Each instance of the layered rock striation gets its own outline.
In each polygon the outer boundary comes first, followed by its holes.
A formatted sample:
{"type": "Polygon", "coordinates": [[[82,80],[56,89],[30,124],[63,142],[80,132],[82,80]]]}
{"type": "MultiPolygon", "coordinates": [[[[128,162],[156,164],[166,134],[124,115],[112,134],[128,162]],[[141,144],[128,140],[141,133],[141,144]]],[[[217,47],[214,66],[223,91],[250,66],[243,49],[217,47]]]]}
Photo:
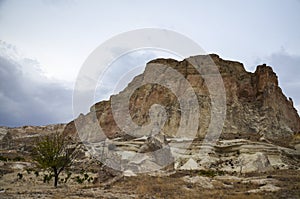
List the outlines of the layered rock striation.
{"type": "MultiPolygon", "coordinates": [[[[299,137],[300,129],[300,121],[299,116],[296,110],[293,106],[293,102],[284,95],[278,84],[278,78],[270,66],[264,65],[259,65],[254,73],[245,71],[243,64],[235,61],[222,60],[218,55],[213,54],[211,55],[202,55],[188,58],[182,61],[178,61],[171,59],[157,59],[149,62],[146,67],[144,73],[134,78],[125,90],[140,84],[147,75],[153,78],[169,78],[168,71],[164,71],[157,76],[150,74],[156,66],[162,64],[178,71],[191,85],[197,97],[199,104],[200,117],[195,119],[199,120],[199,124],[198,132],[196,137],[200,139],[204,138],[211,120],[211,97],[204,78],[194,66],[210,65],[212,62],[217,66],[223,81],[226,94],[226,117],[220,139],[246,139],[254,141],[263,140],[282,146],[288,147],[292,147],[299,142],[295,139],[299,137]]],[[[170,137],[175,137],[180,125],[181,113],[180,104],[175,94],[167,88],[158,84],[144,84],[136,89],[132,94],[128,105],[131,118],[135,124],[142,126],[150,123],[149,111],[154,104],[159,104],[163,106],[166,112],[167,118],[162,128],[162,133],[170,137]]],[[[84,116],[82,115],[74,121],[85,125],[78,125],[87,129],[88,133],[94,132],[90,123],[95,122],[95,117],[107,137],[112,138],[123,136],[126,134],[116,123],[112,109],[111,99],[116,96],[112,96],[110,100],[97,103],[91,107],[90,112],[84,116]]],[[[66,131],[74,133],[76,129],[73,121],[66,126],[66,131]]]]}
{"type": "Polygon", "coordinates": [[[128,173],[156,170],[169,165],[168,169],[213,169],[234,172],[244,173],[277,169],[300,169],[300,119],[291,99],[285,96],[278,84],[278,78],[270,66],[264,64],[257,67],[255,72],[247,72],[241,62],[224,60],[216,54],[195,56],[179,61],[171,59],[158,59],[150,61],[141,75],[135,77],[121,93],[111,96],[110,100],[97,103],[92,106],[89,113],[80,116],[66,125],[54,125],[43,127],[0,128],[2,152],[13,149],[18,150],[29,151],[29,146],[34,137],[60,130],[74,136],[85,145],[88,151],[79,161],[86,162],[91,155],[101,160],[105,159],[106,165],[128,173]],[[204,142],[213,119],[211,115],[213,111],[220,113],[224,112],[224,119],[216,142],[204,142]],[[223,84],[215,84],[215,86],[224,88],[224,93],[212,93],[208,85],[210,76],[219,75],[223,84]],[[225,101],[224,107],[214,106],[213,96],[222,96],[225,101]],[[183,129],[182,124],[187,124],[183,129]],[[204,150],[208,153],[200,153],[204,150]]]}

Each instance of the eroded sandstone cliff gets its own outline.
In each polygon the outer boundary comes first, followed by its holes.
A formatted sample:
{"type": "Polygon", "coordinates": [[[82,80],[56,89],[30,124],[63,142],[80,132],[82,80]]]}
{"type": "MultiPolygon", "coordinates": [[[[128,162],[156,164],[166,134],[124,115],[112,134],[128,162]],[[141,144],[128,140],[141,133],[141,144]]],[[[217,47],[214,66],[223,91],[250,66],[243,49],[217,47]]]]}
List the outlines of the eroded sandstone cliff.
{"type": "MultiPolygon", "coordinates": [[[[158,170],[164,167],[181,170],[188,169],[211,169],[242,173],[255,172],[262,172],[275,169],[300,169],[300,119],[291,99],[285,96],[278,84],[278,78],[270,66],[265,65],[259,65],[255,72],[247,72],[242,63],[221,59],[217,54],[190,57],[182,61],[170,59],[158,59],[150,61],[147,65],[143,74],[136,76],[123,91],[116,95],[111,96],[110,100],[97,103],[90,108],[90,112],[85,115],[81,114],[78,118],[65,125],[52,125],[41,127],[0,128],[1,150],[1,156],[13,159],[20,156],[31,162],[30,154],[36,137],[58,131],[62,131],[75,137],[84,144],[83,151],[76,164],[88,166],[92,156],[99,160],[104,158],[106,165],[125,172],[141,172],[158,170]],[[217,137],[217,142],[203,142],[212,120],[212,111],[219,113],[224,112],[225,117],[217,137]],[[224,86],[224,93],[213,92],[209,89],[207,76],[215,76],[217,73],[220,77],[224,86]],[[214,96],[220,96],[225,100],[224,107],[212,106],[214,96]],[[178,132],[182,123],[190,123],[193,127],[187,126],[179,135],[178,132]],[[116,117],[128,109],[129,113],[128,117],[121,117],[116,122],[116,117]],[[190,132],[196,125],[196,133],[191,137],[190,132]],[[196,97],[194,102],[188,91],[192,91],[196,97]],[[186,80],[192,89],[183,86],[186,80]],[[149,83],[149,79],[154,81],[158,79],[160,83],[149,83]],[[150,149],[154,149],[153,154],[146,154],[150,149]],[[184,112],[186,108],[190,109],[189,115],[184,112]],[[208,150],[207,154],[201,153],[202,149],[208,150]],[[182,106],[182,100],[186,102],[188,106],[182,106]],[[136,126],[128,131],[130,124],[136,126]],[[129,103],[124,105],[127,96],[129,103]],[[163,111],[155,112],[155,108],[160,111],[163,106],[163,111]],[[159,153],[154,152],[163,148],[159,153]],[[99,131],[100,126],[104,134],[99,131]],[[117,107],[113,112],[113,107],[117,107]]],[[[213,82],[214,86],[223,86],[213,82]]]]}
{"type": "MultiPolygon", "coordinates": [[[[211,106],[210,94],[204,78],[195,67],[191,63],[195,64],[199,66],[211,64],[212,59],[219,71],[223,80],[226,94],[226,117],[220,139],[236,139],[241,138],[254,141],[263,140],[282,146],[288,147],[292,147],[299,143],[300,123],[300,119],[291,99],[287,99],[278,84],[278,78],[270,66],[264,65],[259,65],[254,73],[248,72],[244,68],[243,64],[235,61],[224,60],[217,55],[211,54],[191,57],[182,61],[178,61],[171,59],[157,59],[149,62],[146,67],[144,73],[134,78],[125,90],[130,88],[138,82],[143,81],[143,78],[151,72],[150,68],[156,67],[159,63],[172,68],[181,73],[184,77],[191,84],[198,99],[200,112],[198,133],[197,138],[202,139],[206,135],[208,126],[210,122],[211,106]]],[[[146,84],[136,89],[130,98],[129,109],[133,121],[138,125],[142,126],[149,123],[149,110],[153,104],[159,104],[165,107],[167,115],[167,120],[164,125],[162,131],[166,135],[172,137],[176,136],[181,117],[180,106],[177,98],[174,93],[164,86],[157,84],[146,84]]],[[[120,136],[124,136],[125,132],[120,129],[116,123],[111,108],[111,100],[100,102],[91,107],[90,112],[86,115],[82,115],[75,120],[79,123],[86,124],[79,126],[86,128],[87,133],[97,133],[91,124],[96,121],[94,115],[96,115],[98,122],[105,133],[110,138],[114,138],[120,136]]],[[[73,121],[66,125],[65,131],[72,133],[77,132],[73,121]]],[[[154,78],[161,78],[168,77],[167,71],[154,78]]]]}

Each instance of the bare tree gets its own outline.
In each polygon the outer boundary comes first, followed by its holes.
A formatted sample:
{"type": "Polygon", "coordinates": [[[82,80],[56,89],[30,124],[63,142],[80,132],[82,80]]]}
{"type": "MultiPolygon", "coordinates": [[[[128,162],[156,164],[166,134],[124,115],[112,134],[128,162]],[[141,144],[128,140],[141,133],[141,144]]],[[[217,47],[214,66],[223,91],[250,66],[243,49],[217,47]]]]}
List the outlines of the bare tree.
{"type": "Polygon", "coordinates": [[[38,141],[35,147],[34,154],[34,158],[42,169],[49,169],[52,174],[53,172],[54,180],[54,187],[57,187],[60,173],[66,168],[70,166],[78,153],[78,144],[72,144],[72,139],[64,134],[56,132],[56,133],[49,135],[45,136],[38,141]]]}

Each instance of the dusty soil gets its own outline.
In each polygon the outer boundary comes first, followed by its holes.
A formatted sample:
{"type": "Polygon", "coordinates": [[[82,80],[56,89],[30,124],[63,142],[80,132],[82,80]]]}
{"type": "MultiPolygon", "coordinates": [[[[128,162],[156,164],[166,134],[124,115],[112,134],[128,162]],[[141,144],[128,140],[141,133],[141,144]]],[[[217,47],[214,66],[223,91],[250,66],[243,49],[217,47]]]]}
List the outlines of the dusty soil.
{"type": "MultiPolygon", "coordinates": [[[[300,170],[281,170],[259,174],[250,174],[243,176],[195,171],[191,172],[187,171],[181,171],[165,176],[159,176],[141,175],[130,177],[123,176],[117,181],[110,184],[106,182],[100,183],[96,183],[85,181],[81,184],[76,181],[76,177],[82,174],[74,174],[67,183],[60,183],[57,189],[52,186],[52,181],[49,183],[43,183],[43,179],[42,175],[37,177],[34,173],[23,173],[22,180],[18,176],[18,172],[4,174],[0,179],[0,198],[70,198],[107,198],[111,199],[116,198],[140,198],[144,199],[173,198],[253,198],[300,198],[300,170]]],[[[90,173],[88,175],[95,178],[98,175],[90,173]]]]}

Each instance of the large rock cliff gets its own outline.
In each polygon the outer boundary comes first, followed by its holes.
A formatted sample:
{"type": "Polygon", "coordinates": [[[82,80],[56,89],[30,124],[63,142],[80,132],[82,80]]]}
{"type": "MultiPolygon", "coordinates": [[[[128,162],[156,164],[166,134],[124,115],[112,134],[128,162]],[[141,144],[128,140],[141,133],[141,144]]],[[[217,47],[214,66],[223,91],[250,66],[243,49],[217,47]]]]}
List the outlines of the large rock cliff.
{"type": "Polygon", "coordinates": [[[157,170],[163,167],[174,169],[215,169],[224,171],[245,173],[252,172],[261,172],[276,169],[300,169],[300,119],[291,99],[285,96],[278,84],[278,78],[270,66],[264,65],[259,65],[254,73],[246,71],[242,63],[222,59],[216,54],[195,56],[179,61],[171,59],[158,59],[150,61],[147,65],[143,74],[136,76],[123,91],[116,95],[111,96],[110,100],[97,103],[92,106],[89,113],[80,116],[66,125],[53,125],[40,127],[0,128],[1,150],[2,155],[11,156],[13,149],[15,156],[20,154],[29,158],[29,154],[35,137],[41,135],[57,131],[62,131],[74,136],[86,146],[78,162],[87,165],[91,155],[101,160],[105,159],[106,165],[125,172],[141,172],[157,170]],[[210,126],[213,111],[220,113],[225,112],[224,117],[216,142],[204,142],[210,126]],[[224,88],[224,93],[215,93],[208,89],[209,80],[206,76],[218,74],[224,84],[214,84],[224,88]],[[224,98],[224,107],[213,106],[213,97],[218,95],[224,98]],[[186,126],[181,133],[177,134],[183,123],[190,123],[192,127],[186,126]],[[196,125],[196,133],[191,137],[190,133],[196,125]],[[159,80],[160,83],[149,83],[149,80],[159,80]],[[127,111],[128,117],[118,117],[127,111]],[[186,108],[190,109],[190,114],[186,117],[186,108]],[[193,102],[190,91],[196,96],[193,102]],[[184,87],[184,82],[188,84],[192,88],[184,87]],[[182,106],[183,100],[189,106],[182,106]],[[201,153],[204,149],[209,152],[201,153]],[[129,128],[131,124],[135,128],[129,128]]]}
{"type": "MultiPolygon", "coordinates": [[[[191,63],[202,65],[211,64],[212,59],[219,71],[223,80],[226,94],[226,117],[220,139],[236,139],[241,138],[254,141],[263,140],[282,146],[289,147],[295,146],[298,142],[300,130],[300,119],[291,99],[285,96],[278,84],[278,78],[270,66],[264,65],[259,65],[254,73],[247,72],[242,63],[231,61],[221,59],[217,54],[190,57],[182,61],[178,61],[171,59],[157,59],[149,62],[146,67],[144,73],[134,78],[125,90],[135,86],[147,75],[153,78],[161,78],[168,77],[168,71],[163,72],[156,77],[151,74],[146,74],[151,72],[153,68],[160,64],[170,67],[181,73],[193,88],[198,99],[200,112],[198,133],[197,138],[202,139],[206,135],[208,126],[210,122],[211,106],[210,94],[204,78],[194,67],[191,63]]],[[[153,104],[159,104],[165,107],[167,118],[161,132],[168,136],[172,137],[176,136],[181,116],[180,105],[175,94],[167,88],[158,84],[144,84],[134,91],[130,98],[129,111],[133,121],[138,125],[143,126],[150,122],[149,110],[153,104]]],[[[124,136],[125,132],[120,129],[115,121],[111,106],[111,100],[99,102],[92,106],[89,113],[76,119],[77,123],[83,123],[87,131],[97,133],[90,124],[94,122],[96,114],[99,124],[105,133],[110,138],[114,138],[120,136],[124,136]]],[[[73,121],[67,125],[65,131],[74,133],[76,129],[73,121]]]]}

